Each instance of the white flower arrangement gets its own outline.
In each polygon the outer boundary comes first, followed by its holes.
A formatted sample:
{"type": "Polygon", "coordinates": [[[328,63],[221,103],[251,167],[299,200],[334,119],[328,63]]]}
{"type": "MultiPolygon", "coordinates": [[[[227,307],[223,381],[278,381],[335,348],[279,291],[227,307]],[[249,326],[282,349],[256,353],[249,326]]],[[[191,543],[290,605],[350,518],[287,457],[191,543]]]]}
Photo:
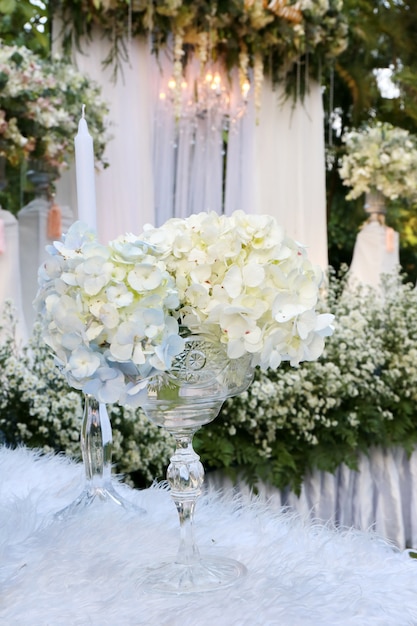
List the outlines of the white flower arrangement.
{"type": "Polygon", "coordinates": [[[40,287],[37,302],[44,329],[44,340],[52,349],[70,385],[96,397],[100,402],[140,405],[141,381],[170,368],[173,358],[183,350],[183,335],[189,332],[210,335],[224,345],[229,358],[234,359],[248,353],[252,355],[253,366],[277,368],[283,360],[293,365],[317,359],[323,350],[325,337],[331,334],[333,315],[315,312],[323,273],[309,262],[304,248],[286,236],[271,216],[248,215],[237,210],[230,218],[213,213],[201,213],[185,219],[171,219],[159,228],[148,227],[140,237],[132,235],[122,236],[105,246],[99,243],[94,233],[79,223],[72,226],[62,242],[56,242],[49,249],[50,256],[39,272],[40,287]]]}
{"type": "Polygon", "coordinates": [[[44,59],[24,46],[0,44],[0,155],[5,157],[14,168],[29,158],[40,162],[58,177],[67,166],[74,153],[74,144],[73,139],[77,132],[78,122],[81,115],[81,103],[85,104],[88,115],[89,130],[93,136],[96,161],[106,167],[106,162],[103,155],[106,144],[110,137],[106,120],[109,110],[108,106],[101,97],[101,91],[98,85],[79,72],[69,63],[57,56],[50,60],[44,59]]]}
{"type": "Polygon", "coordinates": [[[395,200],[399,198],[415,200],[417,196],[417,139],[406,130],[395,127],[387,123],[378,122],[361,130],[351,131],[345,134],[342,139],[346,146],[346,152],[342,158],[339,170],[343,184],[352,188],[345,198],[354,200],[365,193],[379,191],[386,199],[395,200]]]}
{"type": "Polygon", "coordinates": [[[282,367],[277,370],[257,371],[254,381],[246,392],[226,401],[219,418],[204,432],[198,434],[199,453],[204,455],[207,466],[215,468],[222,464],[254,484],[261,479],[283,488],[291,485],[299,490],[306,472],[317,468],[332,472],[342,463],[355,468],[359,452],[367,452],[371,446],[393,447],[400,446],[411,454],[417,442],[415,407],[417,399],[417,292],[412,283],[403,284],[397,276],[387,276],[384,282],[384,306],[381,306],[380,292],[361,287],[346,292],[343,282],[331,276],[323,305],[336,316],[335,332],[327,341],[321,359],[296,368],[282,367]],[[214,449],[214,460],[209,456],[214,449]]]}

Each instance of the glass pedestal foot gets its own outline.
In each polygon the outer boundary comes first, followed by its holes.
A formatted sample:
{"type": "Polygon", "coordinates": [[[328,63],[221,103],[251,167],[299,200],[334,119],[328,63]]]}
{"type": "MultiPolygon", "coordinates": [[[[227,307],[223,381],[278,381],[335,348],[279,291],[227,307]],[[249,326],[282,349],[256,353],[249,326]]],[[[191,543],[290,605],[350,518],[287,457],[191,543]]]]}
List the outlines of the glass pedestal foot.
{"type": "Polygon", "coordinates": [[[163,564],[156,568],[150,570],[143,582],[143,587],[146,591],[164,594],[174,594],[195,593],[213,591],[227,587],[236,583],[237,579],[245,575],[247,570],[244,565],[232,559],[211,556],[201,557],[190,563],[182,563],[175,561],[163,564]]]}
{"type": "Polygon", "coordinates": [[[100,504],[105,503],[112,504],[124,509],[129,512],[142,515],[146,513],[144,509],[132,503],[121,496],[117,493],[110,483],[105,486],[97,486],[93,488],[86,487],[74,501],[66,507],[56,513],[54,518],[61,520],[74,515],[82,510],[91,506],[97,503],[100,504]]]}

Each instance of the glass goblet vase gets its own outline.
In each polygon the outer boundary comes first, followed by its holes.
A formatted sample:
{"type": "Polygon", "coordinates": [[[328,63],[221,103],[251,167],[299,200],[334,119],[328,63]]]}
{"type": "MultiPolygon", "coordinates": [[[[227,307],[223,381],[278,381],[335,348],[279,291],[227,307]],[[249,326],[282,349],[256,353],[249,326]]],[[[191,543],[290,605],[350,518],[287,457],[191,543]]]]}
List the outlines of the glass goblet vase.
{"type": "Polygon", "coordinates": [[[193,522],[196,502],[201,493],[204,476],[204,470],[199,457],[193,448],[192,441],[196,431],[216,418],[226,398],[241,393],[250,385],[253,375],[250,354],[237,359],[229,359],[223,345],[203,336],[192,335],[186,338],[184,351],[175,358],[170,371],[149,381],[144,392],[144,399],[141,405],[146,415],[152,422],[168,431],[175,439],[176,449],[170,460],[167,475],[171,496],[178,512],[180,525],[180,540],[177,554],[171,562],[164,563],[148,572],[143,584],[147,589],[168,593],[184,593],[206,591],[230,585],[247,571],[244,565],[232,559],[201,554],[194,538],[193,522]]]}

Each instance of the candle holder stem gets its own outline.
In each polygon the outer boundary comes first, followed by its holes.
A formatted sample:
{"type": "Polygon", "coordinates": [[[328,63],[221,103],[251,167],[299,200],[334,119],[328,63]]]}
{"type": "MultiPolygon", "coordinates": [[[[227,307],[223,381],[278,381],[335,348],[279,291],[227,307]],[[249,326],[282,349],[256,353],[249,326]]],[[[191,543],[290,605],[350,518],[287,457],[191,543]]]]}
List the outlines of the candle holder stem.
{"type": "Polygon", "coordinates": [[[84,489],[74,502],[56,514],[58,518],[62,518],[72,515],[82,508],[89,506],[97,501],[111,503],[129,510],[144,513],[145,511],[126,500],[115,491],[111,479],[112,435],[111,425],[107,410],[106,405],[97,401],[94,397],[86,395],[80,440],[86,480],[84,489]]]}

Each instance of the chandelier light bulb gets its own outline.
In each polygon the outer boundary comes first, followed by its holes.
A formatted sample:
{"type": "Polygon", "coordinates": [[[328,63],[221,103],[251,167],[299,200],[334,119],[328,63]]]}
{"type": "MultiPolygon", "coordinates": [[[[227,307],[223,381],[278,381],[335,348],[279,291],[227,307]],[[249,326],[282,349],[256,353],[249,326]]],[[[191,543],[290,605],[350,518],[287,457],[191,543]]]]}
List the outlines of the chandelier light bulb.
{"type": "Polygon", "coordinates": [[[233,95],[229,92],[229,87],[221,68],[206,66],[203,72],[201,66],[195,75],[191,72],[186,76],[176,77],[172,74],[167,76],[167,85],[159,95],[160,105],[171,107],[175,113],[176,119],[187,119],[193,122],[196,128],[199,121],[210,118],[226,128],[245,114],[248,94],[250,90],[250,84],[248,79],[244,80],[240,87],[240,93],[233,95]]]}
{"type": "Polygon", "coordinates": [[[242,96],[244,99],[245,100],[247,99],[250,88],[250,84],[249,81],[245,81],[242,86],[241,90],[242,92],[242,96]]]}

